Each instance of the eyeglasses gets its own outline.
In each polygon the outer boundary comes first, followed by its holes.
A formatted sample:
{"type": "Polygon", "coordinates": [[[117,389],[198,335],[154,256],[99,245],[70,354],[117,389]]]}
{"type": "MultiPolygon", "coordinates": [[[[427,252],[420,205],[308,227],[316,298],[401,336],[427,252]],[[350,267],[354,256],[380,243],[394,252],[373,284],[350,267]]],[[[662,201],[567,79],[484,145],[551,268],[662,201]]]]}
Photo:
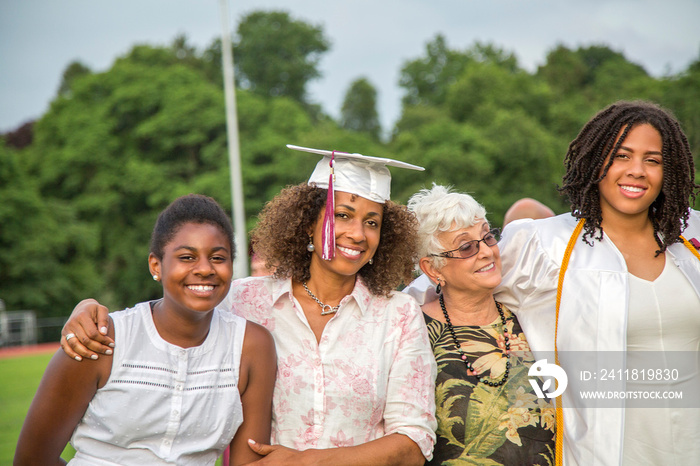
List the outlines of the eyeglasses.
{"type": "Polygon", "coordinates": [[[484,242],[486,245],[491,247],[496,245],[499,239],[500,233],[500,229],[496,228],[491,230],[483,236],[483,238],[479,240],[472,240],[464,243],[458,248],[436,254],[431,254],[431,256],[438,257],[461,259],[466,259],[474,256],[479,252],[480,246],[479,242],[484,242]]]}

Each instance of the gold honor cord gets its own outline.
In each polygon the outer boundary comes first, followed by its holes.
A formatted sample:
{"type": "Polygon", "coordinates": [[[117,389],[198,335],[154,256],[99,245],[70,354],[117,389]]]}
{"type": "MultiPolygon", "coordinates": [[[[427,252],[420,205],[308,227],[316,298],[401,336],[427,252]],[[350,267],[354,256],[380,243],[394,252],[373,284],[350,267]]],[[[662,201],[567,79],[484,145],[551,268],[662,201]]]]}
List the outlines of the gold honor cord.
{"type": "MultiPolygon", "coordinates": [[[[563,283],[566,270],[568,266],[569,260],[577,238],[581,232],[586,219],[580,219],[575,228],[567,245],[560,269],[557,289],[556,302],[555,346],[555,364],[559,365],[559,361],[557,343],[559,313],[563,283]]],[[[556,430],[555,453],[555,466],[563,466],[563,439],[564,431],[563,414],[562,397],[561,395],[556,398],[556,430]]],[[[700,260],[700,254],[691,243],[682,236],[680,238],[685,246],[700,260]]]]}
{"type": "MultiPolygon", "coordinates": [[[[561,298],[563,282],[571,254],[575,245],[576,239],[580,234],[586,219],[580,219],[575,228],[567,245],[560,269],[558,281],[556,300],[556,308],[555,339],[554,343],[555,353],[555,364],[559,367],[559,361],[557,345],[558,325],[558,321],[561,298]]],[[[555,453],[555,466],[563,466],[563,443],[564,425],[563,418],[562,395],[559,395],[556,399],[556,409],[555,407],[556,419],[555,426],[556,430],[555,453]]]]}
{"type": "Polygon", "coordinates": [[[686,247],[700,260],[700,255],[693,245],[681,235],[680,238],[686,247]]]}

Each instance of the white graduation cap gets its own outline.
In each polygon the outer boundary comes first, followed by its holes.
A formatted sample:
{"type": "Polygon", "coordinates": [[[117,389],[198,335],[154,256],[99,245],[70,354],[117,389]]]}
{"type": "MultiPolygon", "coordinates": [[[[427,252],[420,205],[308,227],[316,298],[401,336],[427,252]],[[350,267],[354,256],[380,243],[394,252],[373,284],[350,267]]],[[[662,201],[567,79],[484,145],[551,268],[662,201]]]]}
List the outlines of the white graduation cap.
{"type": "Polygon", "coordinates": [[[360,154],[314,149],[287,144],[287,148],[322,155],[323,157],[317,164],[307,183],[328,189],[328,195],[322,235],[323,248],[322,255],[323,259],[330,260],[334,257],[335,249],[334,222],[334,192],[339,191],[357,195],[378,203],[385,203],[390,197],[390,188],[391,176],[387,166],[423,171],[423,167],[386,158],[367,156],[360,154]]]}

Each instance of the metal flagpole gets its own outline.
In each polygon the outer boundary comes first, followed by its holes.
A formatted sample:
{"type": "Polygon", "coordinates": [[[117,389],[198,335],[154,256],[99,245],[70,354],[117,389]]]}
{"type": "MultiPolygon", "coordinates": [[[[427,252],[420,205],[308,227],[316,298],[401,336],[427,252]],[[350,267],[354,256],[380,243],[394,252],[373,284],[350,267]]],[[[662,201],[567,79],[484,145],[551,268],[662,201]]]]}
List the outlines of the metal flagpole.
{"type": "Polygon", "coordinates": [[[236,249],[236,257],[233,264],[233,278],[240,278],[248,275],[248,245],[244,209],[240,156],[234,77],[233,56],[230,33],[230,26],[228,8],[228,0],[220,0],[220,6],[222,21],[222,62],[224,81],[225,103],[228,147],[230,168],[234,237],[236,249]]]}

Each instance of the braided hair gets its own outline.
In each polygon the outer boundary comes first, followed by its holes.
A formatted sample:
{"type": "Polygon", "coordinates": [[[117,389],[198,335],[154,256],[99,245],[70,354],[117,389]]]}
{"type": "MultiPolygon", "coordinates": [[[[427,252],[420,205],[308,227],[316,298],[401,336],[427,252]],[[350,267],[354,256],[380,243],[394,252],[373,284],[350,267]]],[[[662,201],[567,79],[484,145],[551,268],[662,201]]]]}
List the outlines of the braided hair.
{"type": "Polygon", "coordinates": [[[609,106],[598,113],[586,124],[575,139],[570,143],[565,160],[566,172],[563,178],[563,185],[557,189],[568,197],[571,207],[572,215],[577,218],[585,218],[583,241],[592,246],[592,239],[601,240],[603,231],[601,226],[602,216],[598,184],[606,175],[615,158],[607,155],[617,153],[632,128],[641,124],[649,124],[659,132],[662,140],[663,182],[661,192],[649,208],[649,217],[653,225],[655,240],[659,247],[657,255],[664,252],[669,245],[680,241],[679,236],[687,226],[691,201],[695,200],[697,185],[694,180],[695,169],[692,155],[687,139],[678,122],[669,111],[653,103],[644,101],[620,101],[609,106]]]}

